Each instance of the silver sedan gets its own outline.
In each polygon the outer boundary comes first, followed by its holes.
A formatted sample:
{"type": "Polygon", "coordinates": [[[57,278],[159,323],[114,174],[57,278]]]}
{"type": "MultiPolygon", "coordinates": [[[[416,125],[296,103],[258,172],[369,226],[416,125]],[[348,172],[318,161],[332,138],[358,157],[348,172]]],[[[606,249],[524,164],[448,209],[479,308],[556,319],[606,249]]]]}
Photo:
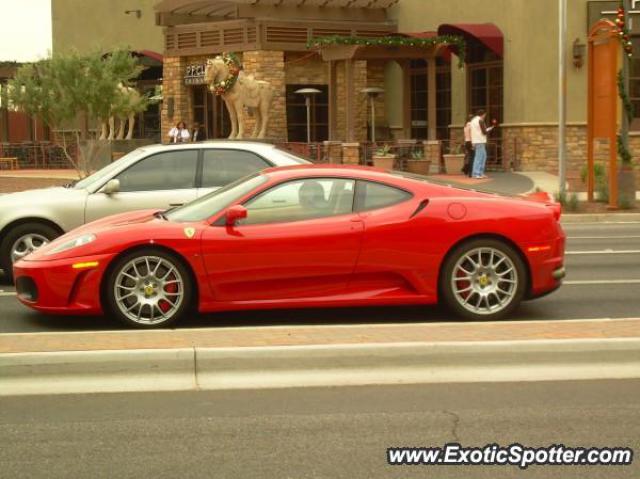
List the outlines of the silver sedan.
{"type": "Polygon", "coordinates": [[[9,278],[14,262],[66,232],[81,225],[109,215],[140,209],[154,208],[163,209],[179,206],[247,175],[271,166],[286,166],[309,163],[303,159],[265,143],[220,141],[205,143],[147,146],[137,149],[86,178],[66,186],[34,190],[0,196],[0,267],[9,278]]]}

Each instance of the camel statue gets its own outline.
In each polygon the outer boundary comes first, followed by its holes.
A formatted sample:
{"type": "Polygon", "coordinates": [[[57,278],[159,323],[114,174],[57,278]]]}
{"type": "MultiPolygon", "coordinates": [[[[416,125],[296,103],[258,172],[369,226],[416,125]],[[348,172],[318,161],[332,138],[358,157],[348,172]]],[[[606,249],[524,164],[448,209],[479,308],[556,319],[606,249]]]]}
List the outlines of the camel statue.
{"type": "Polygon", "coordinates": [[[102,121],[101,135],[100,140],[111,140],[116,139],[120,140],[124,139],[131,140],[133,136],[136,115],[141,109],[143,102],[141,95],[135,88],[129,87],[119,83],[117,89],[117,98],[111,108],[111,113],[109,118],[102,121]],[[116,118],[119,123],[117,133],[115,128],[116,118]],[[125,130],[128,121],[128,130],[125,138],[125,130]]]}
{"type": "Polygon", "coordinates": [[[256,80],[253,76],[245,74],[239,61],[234,54],[225,54],[206,61],[205,77],[211,91],[223,98],[229,113],[232,128],[229,139],[244,139],[244,106],[250,107],[254,109],[256,116],[256,122],[252,137],[261,139],[265,138],[269,117],[270,108],[274,95],[273,87],[267,82],[256,80]]]}

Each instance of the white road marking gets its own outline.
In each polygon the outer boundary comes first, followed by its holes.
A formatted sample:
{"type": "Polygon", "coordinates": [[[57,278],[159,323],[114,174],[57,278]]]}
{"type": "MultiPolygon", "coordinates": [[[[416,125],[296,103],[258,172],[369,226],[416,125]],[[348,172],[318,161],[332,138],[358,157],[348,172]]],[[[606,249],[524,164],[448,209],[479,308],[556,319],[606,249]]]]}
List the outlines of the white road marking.
{"type": "Polygon", "coordinates": [[[619,284],[640,284],[640,279],[624,279],[622,280],[583,280],[567,281],[563,281],[563,285],[596,285],[619,284]]]}
{"type": "Polygon", "coordinates": [[[606,254],[640,254],[640,250],[620,250],[607,249],[603,250],[598,250],[576,251],[566,251],[564,255],[583,255],[606,254]]]}
{"type": "Polygon", "coordinates": [[[629,236],[568,236],[566,240],[595,240],[616,239],[640,239],[640,235],[631,235],[629,236]]]}
{"type": "Polygon", "coordinates": [[[592,222],[570,223],[562,223],[563,228],[567,228],[585,226],[601,225],[622,224],[626,225],[627,224],[640,224],[640,221],[603,221],[601,222],[592,222]]]}
{"type": "Polygon", "coordinates": [[[14,291],[0,291],[0,297],[7,296],[14,296],[18,294],[14,291]]]}

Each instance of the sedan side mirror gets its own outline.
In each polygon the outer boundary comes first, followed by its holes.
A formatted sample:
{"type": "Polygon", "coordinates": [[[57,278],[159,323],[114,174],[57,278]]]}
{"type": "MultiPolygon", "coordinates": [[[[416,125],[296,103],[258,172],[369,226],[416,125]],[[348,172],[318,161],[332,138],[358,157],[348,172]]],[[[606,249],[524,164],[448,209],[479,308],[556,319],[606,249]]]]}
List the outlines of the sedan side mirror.
{"type": "Polygon", "coordinates": [[[234,205],[227,210],[225,216],[225,224],[228,226],[234,226],[238,221],[247,217],[248,215],[247,209],[241,205],[234,205]]]}
{"type": "Polygon", "coordinates": [[[108,181],[102,190],[104,194],[110,195],[114,194],[120,191],[120,183],[118,179],[113,179],[109,181],[108,181]]]}

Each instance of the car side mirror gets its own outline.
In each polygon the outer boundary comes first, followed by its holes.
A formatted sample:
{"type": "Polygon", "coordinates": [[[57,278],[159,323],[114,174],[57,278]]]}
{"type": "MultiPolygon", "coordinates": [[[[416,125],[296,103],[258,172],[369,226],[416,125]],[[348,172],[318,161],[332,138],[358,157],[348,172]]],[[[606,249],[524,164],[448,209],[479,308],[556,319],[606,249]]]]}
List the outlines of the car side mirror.
{"type": "Polygon", "coordinates": [[[108,181],[102,190],[104,194],[110,195],[114,194],[120,191],[120,183],[118,179],[113,179],[109,181],[108,181]]]}
{"type": "Polygon", "coordinates": [[[248,215],[247,209],[241,205],[234,205],[227,210],[225,216],[225,224],[228,226],[234,226],[238,221],[247,217],[248,215]]]}

